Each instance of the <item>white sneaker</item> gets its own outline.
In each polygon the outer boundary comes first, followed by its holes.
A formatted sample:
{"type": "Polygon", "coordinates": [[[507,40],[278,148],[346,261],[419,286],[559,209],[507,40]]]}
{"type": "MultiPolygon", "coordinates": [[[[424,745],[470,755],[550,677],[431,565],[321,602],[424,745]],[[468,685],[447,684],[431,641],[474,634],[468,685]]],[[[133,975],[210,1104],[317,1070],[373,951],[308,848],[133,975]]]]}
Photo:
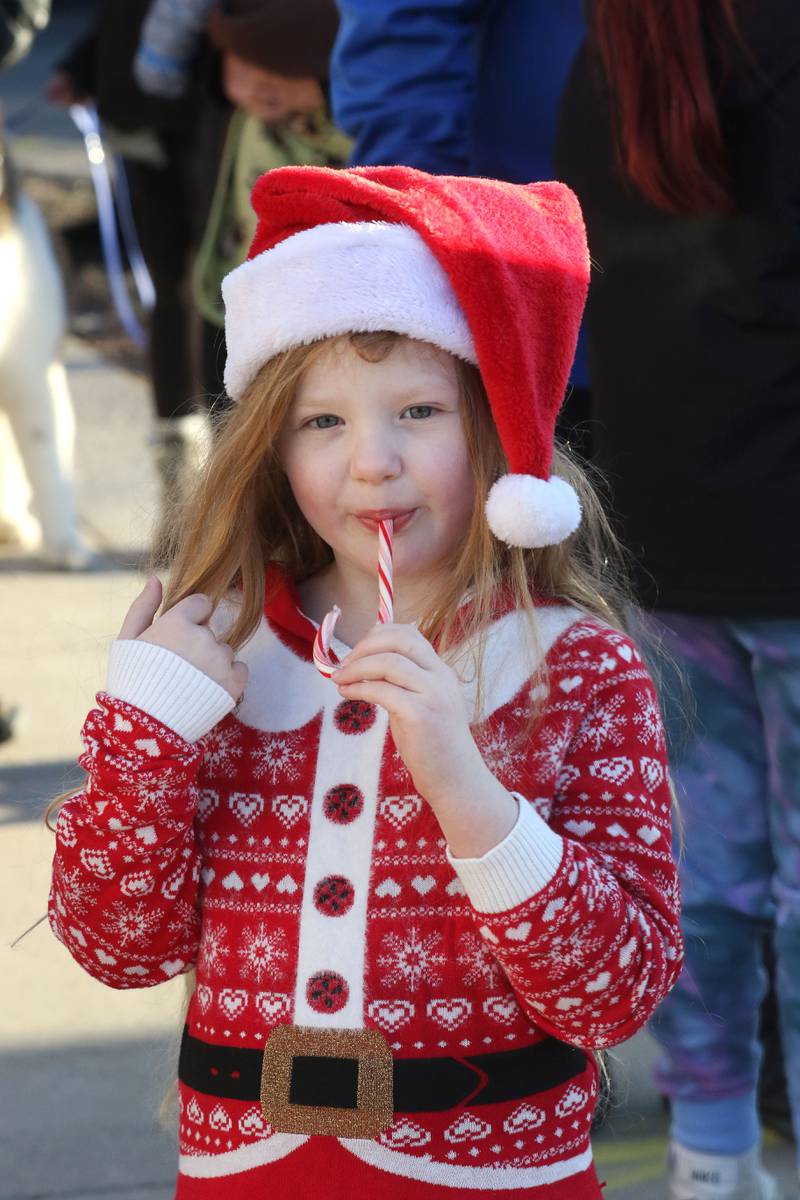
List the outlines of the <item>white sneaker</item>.
{"type": "Polygon", "coordinates": [[[781,1193],[777,1181],[762,1168],[758,1146],[745,1155],[731,1156],[708,1154],[691,1150],[673,1141],[670,1146],[669,1159],[670,1181],[669,1200],[781,1200],[781,1193]]]}

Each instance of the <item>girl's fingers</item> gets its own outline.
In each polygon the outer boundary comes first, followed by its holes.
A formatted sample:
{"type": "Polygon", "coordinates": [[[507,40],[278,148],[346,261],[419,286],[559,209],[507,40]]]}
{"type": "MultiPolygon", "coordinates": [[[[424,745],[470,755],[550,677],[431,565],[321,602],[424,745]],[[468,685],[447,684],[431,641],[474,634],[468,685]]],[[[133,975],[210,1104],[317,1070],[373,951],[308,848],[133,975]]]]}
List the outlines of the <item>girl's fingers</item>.
{"type": "Polygon", "coordinates": [[[377,625],[362,638],[344,660],[348,664],[369,655],[387,652],[392,652],[408,659],[424,669],[432,669],[441,661],[432,646],[413,626],[392,624],[377,625]]]}
{"type": "Polygon", "coordinates": [[[424,669],[407,657],[396,653],[381,653],[359,658],[333,673],[332,680],[339,686],[355,683],[366,680],[374,681],[382,680],[411,692],[420,693],[425,690],[426,676],[424,669]]]}
{"type": "Polygon", "coordinates": [[[132,640],[137,638],[151,626],[162,600],[162,586],[160,581],[155,575],[148,579],[143,588],[130,607],[125,617],[118,636],[122,640],[132,640]]]}
{"type": "Polygon", "coordinates": [[[231,670],[232,683],[231,694],[237,702],[241,697],[247,684],[249,673],[247,665],[242,660],[236,660],[232,663],[231,670]]]}
{"type": "Polygon", "coordinates": [[[205,623],[211,616],[214,610],[213,605],[209,597],[201,593],[196,593],[185,597],[167,611],[171,614],[179,615],[193,623],[200,625],[205,623]]]}
{"type": "Polygon", "coordinates": [[[405,690],[385,681],[358,681],[360,682],[342,686],[342,694],[346,699],[357,700],[381,706],[392,715],[407,710],[407,706],[403,702],[408,694],[405,690]]]}

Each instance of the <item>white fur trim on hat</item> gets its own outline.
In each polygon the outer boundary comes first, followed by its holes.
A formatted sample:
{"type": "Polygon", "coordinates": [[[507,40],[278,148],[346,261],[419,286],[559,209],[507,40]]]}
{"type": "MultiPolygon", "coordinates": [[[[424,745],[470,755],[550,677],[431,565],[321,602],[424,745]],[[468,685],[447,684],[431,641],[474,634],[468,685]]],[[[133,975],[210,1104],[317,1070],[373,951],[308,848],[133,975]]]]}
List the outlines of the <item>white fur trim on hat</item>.
{"type": "Polygon", "coordinates": [[[490,528],[496,537],[510,545],[528,548],[537,548],[560,543],[578,528],[581,518],[581,509],[577,495],[570,485],[555,475],[546,480],[531,475],[509,474],[500,478],[491,488],[486,504],[487,517],[490,528]]]}
{"type": "Polygon", "coordinates": [[[225,303],[227,356],[225,383],[228,394],[236,400],[269,359],[287,348],[346,333],[388,330],[429,342],[471,363],[478,362],[470,330],[446,274],[419,234],[408,226],[383,222],[322,224],[297,233],[239,266],[223,279],[222,292],[225,303]]]}

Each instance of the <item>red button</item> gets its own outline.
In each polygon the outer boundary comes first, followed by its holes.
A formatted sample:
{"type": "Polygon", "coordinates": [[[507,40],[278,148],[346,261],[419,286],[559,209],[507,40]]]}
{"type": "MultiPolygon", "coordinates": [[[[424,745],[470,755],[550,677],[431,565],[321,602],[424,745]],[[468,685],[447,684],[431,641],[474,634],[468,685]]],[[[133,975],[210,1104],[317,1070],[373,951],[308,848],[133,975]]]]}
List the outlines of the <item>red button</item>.
{"type": "Polygon", "coordinates": [[[339,1011],[346,1005],[349,995],[349,988],[344,978],[335,972],[327,971],[317,973],[310,978],[307,985],[306,996],[308,1004],[314,1011],[322,1013],[333,1013],[339,1011]]]}
{"type": "Polygon", "coordinates": [[[331,875],[322,879],[316,886],[314,890],[314,903],[318,910],[326,915],[333,916],[343,915],[350,910],[354,901],[354,887],[346,877],[339,875],[331,875]]]}
{"type": "Polygon", "coordinates": [[[355,700],[350,700],[339,703],[334,712],[334,721],[339,731],[345,734],[357,734],[365,732],[374,724],[376,717],[376,709],[374,705],[363,701],[355,700]]]}
{"type": "Polygon", "coordinates": [[[354,785],[342,784],[330,789],[326,794],[323,801],[323,810],[326,817],[333,822],[339,824],[349,824],[357,818],[363,809],[364,801],[361,791],[354,785]]]}

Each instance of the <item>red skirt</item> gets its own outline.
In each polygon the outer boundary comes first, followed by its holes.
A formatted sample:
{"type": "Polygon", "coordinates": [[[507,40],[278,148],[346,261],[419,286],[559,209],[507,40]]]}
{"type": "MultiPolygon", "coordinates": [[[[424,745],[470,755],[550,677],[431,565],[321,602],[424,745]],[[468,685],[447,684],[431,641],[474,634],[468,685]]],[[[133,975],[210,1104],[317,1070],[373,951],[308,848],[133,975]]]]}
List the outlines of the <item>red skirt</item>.
{"type": "Polygon", "coordinates": [[[479,1196],[487,1200],[598,1200],[603,1195],[593,1166],[559,1182],[531,1188],[476,1190],[425,1183],[389,1173],[365,1163],[344,1149],[335,1138],[315,1136],[284,1158],[257,1168],[219,1178],[202,1179],[180,1175],[174,1200],[357,1200],[478,1200],[479,1196]]]}

